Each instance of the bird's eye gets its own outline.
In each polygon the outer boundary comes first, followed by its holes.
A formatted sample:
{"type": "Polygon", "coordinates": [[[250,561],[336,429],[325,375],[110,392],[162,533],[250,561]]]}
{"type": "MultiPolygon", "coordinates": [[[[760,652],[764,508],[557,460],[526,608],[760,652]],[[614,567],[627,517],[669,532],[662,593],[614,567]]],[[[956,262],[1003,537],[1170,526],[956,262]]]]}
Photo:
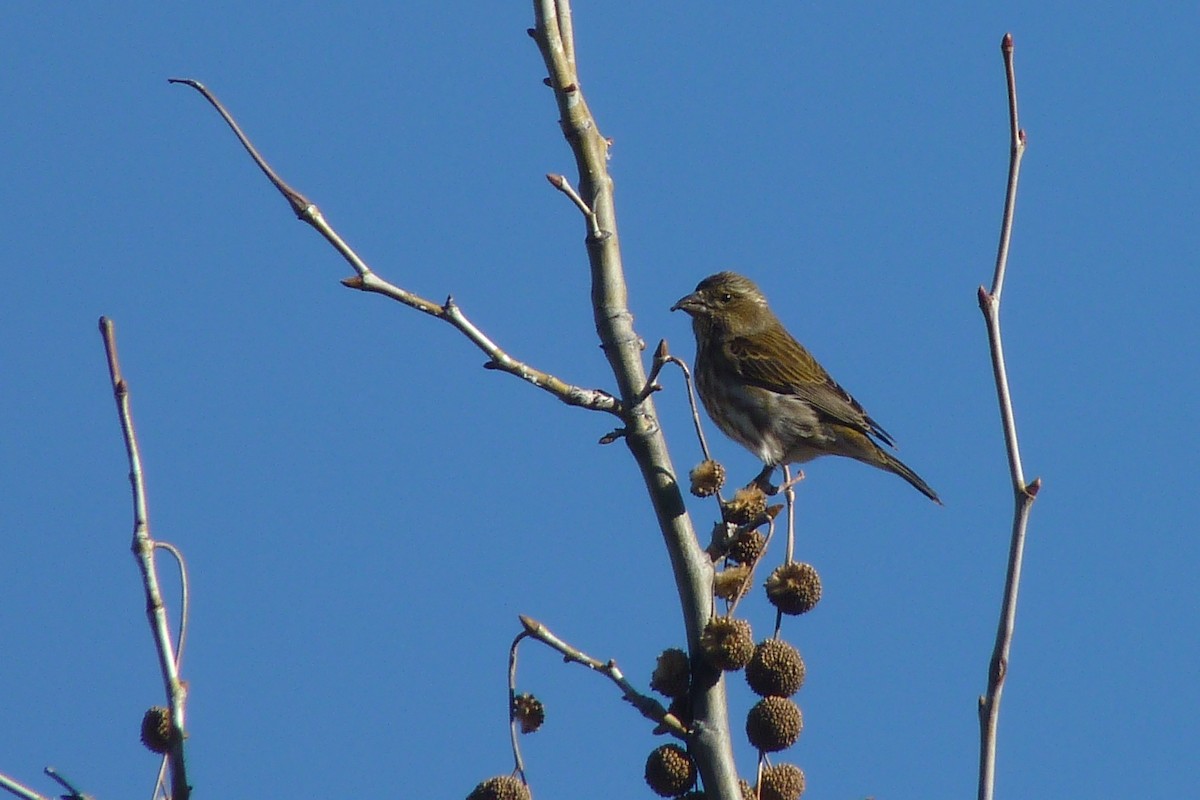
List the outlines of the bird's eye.
{"type": "Polygon", "coordinates": [[[720,302],[727,303],[732,300],[732,294],[728,292],[723,292],[719,297],[720,302]]]}

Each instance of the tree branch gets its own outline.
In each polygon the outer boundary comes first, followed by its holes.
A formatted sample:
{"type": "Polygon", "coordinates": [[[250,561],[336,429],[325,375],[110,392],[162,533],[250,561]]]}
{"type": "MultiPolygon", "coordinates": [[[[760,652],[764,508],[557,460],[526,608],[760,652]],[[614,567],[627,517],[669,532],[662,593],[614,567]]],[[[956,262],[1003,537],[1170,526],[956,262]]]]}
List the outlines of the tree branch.
{"type": "MultiPolygon", "coordinates": [[[[641,358],[643,343],[633,327],[620,253],[612,181],[607,169],[610,142],[601,134],[580,87],[568,0],[534,0],[535,28],[530,32],[541,52],[558,107],[562,131],[574,155],[578,171],[578,194],[591,214],[586,224],[586,245],[590,263],[594,320],[604,351],[617,382],[625,419],[624,440],[638,464],[668,550],[681,604],[689,648],[694,657],[700,652],[700,635],[712,611],[712,562],[697,541],[659,423],[641,358]]],[[[718,675],[693,691],[694,722],[688,747],[698,766],[708,796],[720,800],[740,800],[730,738],[723,676],[718,675]]]]}
{"type": "Polygon", "coordinates": [[[987,690],[979,699],[980,739],[978,800],[991,800],[994,792],[999,706],[1008,667],[1009,654],[1015,626],[1015,618],[1027,524],[1033,502],[1041,486],[1040,477],[1026,486],[1019,450],[1014,412],[1008,382],[1000,329],[999,313],[1012,229],[1020,165],[1026,144],[1025,132],[1019,125],[1013,52],[1012,34],[1005,34],[1001,47],[1005,64],[1009,105],[1010,131],[1010,158],[1007,188],[996,264],[991,292],[981,285],[978,290],[979,305],[985,319],[1014,495],[1014,510],[1006,581],[995,645],[989,666],[987,690]]]}
{"type": "Polygon", "coordinates": [[[570,384],[553,375],[537,369],[511,356],[489,338],[467,318],[451,298],[439,304],[408,291],[377,276],[327,221],[318,207],[279,176],[258,151],[230,113],[208,89],[197,80],[173,78],[168,82],[190,86],[201,94],[219,113],[259,168],[289,203],[299,219],[309,224],[337,250],[356,272],[355,276],[342,280],[342,284],[350,288],[382,295],[449,323],[489,357],[484,367],[508,373],[552,394],[569,405],[621,415],[621,404],[609,393],[600,389],[589,389],[570,384]]]}

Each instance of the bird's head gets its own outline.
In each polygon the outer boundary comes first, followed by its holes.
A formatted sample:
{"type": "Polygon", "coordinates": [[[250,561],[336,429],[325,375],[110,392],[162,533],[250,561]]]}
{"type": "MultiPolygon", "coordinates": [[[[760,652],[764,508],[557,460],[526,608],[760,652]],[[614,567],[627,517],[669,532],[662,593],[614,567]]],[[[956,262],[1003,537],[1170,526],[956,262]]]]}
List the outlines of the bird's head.
{"type": "Polygon", "coordinates": [[[726,271],[709,276],[700,282],[694,292],[680,299],[670,310],[683,310],[692,317],[696,328],[717,332],[732,332],[742,335],[753,332],[772,320],[764,295],[752,281],[738,274],[726,271]]]}

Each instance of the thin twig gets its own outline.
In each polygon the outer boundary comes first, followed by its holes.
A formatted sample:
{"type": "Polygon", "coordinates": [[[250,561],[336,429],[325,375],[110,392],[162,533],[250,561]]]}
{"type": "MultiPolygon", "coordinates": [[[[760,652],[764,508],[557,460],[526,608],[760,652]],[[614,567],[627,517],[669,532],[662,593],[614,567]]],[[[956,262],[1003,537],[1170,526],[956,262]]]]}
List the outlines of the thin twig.
{"type": "Polygon", "coordinates": [[[978,291],[979,304],[985,319],[1014,496],[1014,508],[1009,555],[1003,601],[994,649],[989,665],[987,691],[979,698],[980,750],[978,800],[991,800],[994,792],[999,706],[1009,661],[1009,654],[1014,631],[1018,592],[1028,520],[1033,502],[1041,486],[1040,477],[1027,485],[1024,478],[1012,401],[1008,383],[1000,329],[999,310],[1011,237],[1020,165],[1026,144],[1025,131],[1019,126],[1012,35],[1006,33],[1001,46],[1005,65],[1009,105],[1010,131],[1010,158],[1007,188],[993,284],[990,292],[981,286],[978,291]]]}
{"type": "Polygon", "coordinates": [[[181,551],[172,544],[162,541],[153,542],[155,548],[165,550],[173,556],[179,570],[180,584],[180,619],[178,640],[175,647],[175,660],[176,670],[180,670],[189,626],[190,600],[190,590],[186,562],[181,551]]]}
{"type": "Polygon", "coordinates": [[[787,517],[787,534],[785,563],[791,564],[794,560],[795,540],[795,492],[791,474],[790,465],[785,463],[783,467],[784,488],[787,517]]]}
{"type": "Polygon", "coordinates": [[[621,405],[612,394],[603,390],[575,386],[512,357],[474,325],[449,298],[444,304],[438,304],[380,278],[335,231],[315,204],[281,178],[258,151],[230,113],[209,89],[197,80],[173,78],[169,82],[190,86],[201,94],[219,113],[259,168],[289,203],[297,217],[318,231],[354,269],[355,275],[340,282],[347,287],[384,296],[451,324],[488,357],[485,367],[508,373],[552,394],[567,404],[622,416],[621,405]]]}
{"type": "MultiPolygon", "coordinates": [[[[676,365],[681,371],[684,378],[695,431],[705,460],[712,460],[711,455],[703,429],[696,395],[690,370],[684,361],[673,355],[665,355],[661,360],[662,364],[670,363],[676,365]]],[[[661,368],[652,371],[652,377],[656,377],[661,368]]],[[[666,343],[663,339],[659,347],[665,347],[666,343]]]]}
{"type": "Polygon", "coordinates": [[[600,234],[600,227],[595,213],[581,197],[563,174],[547,174],[548,181],[561,192],[568,196],[576,206],[583,214],[588,224],[590,235],[597,238],[600,234]]]}
{"type": "Polygon", "coordinates": [[[580,664],[606,676],[622,690],[624,699],[630,703],[645,717],[657,723],[675,736],[685,740],[688,736],[688,730],[676,716],[670,713],[654,698],[637,691],[624,676],[614,660],[601,661],[590,656],[560,639],[541,623],[525,615],[520,615],[520,619],[527,635],[540,641],[561,653],[566,661],[580,664]]]}
{"type": "Polygon", "coordinates": [[[134,509],[134,525],[132,549],[140,568],[146,599],[146,610],[154,640],[171,716],[173,732],[169,752],[173,800],[187,800],[191,789],[187,780],[184,742],[186,737],[185,712],[187,689],[178,672],[178,660],[172,644],[165,606],[161,594],[155,562],[155,543],[150,534],[147,502],[140,451],[136,438],[130,405],[128,385],[121,372],[113,321],[101,316],[99,325],[106,352],[111,381],[128,457],[134,509]]]}
{"type": "Polygon", "coordinates": [[[41,794],[29,787],[1,773],[0,774],[0,789],[6,790],[12,794],[25,800],[52,800],[52,798],[41,794]]]}

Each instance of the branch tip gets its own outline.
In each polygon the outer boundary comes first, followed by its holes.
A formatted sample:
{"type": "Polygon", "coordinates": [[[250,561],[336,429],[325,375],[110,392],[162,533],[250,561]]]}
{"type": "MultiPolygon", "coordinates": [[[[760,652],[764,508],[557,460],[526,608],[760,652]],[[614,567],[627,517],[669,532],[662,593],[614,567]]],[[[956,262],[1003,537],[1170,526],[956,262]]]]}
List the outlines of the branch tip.
{"type": "Polygon", "coordinates": [[[1002,51],[1007,54],[1011,54],[1014,49],[1014,42],[1012,34],[1008,31],[1002,39],[1001,46],[1002,51]]]}
{"type": "Polygon", "coordinates": [[[168,78],[168,84],[180,84],[189,86],[202,92],[206,91],[204,85],[195,79],[185,78],[168,78]]]}
{"type": "Polygon", "coordinates": [[[626,428],[618,428],[606,434],[599,439],[598,444],[601,445],[607,445],[615,442],[627,434],[626,428]]]}
{"type": "Polygon", "coordinates": [[[526,631],[532,635],[537,633],[542,628],[541,623],[526,615],[519,615],[519,619],[526,631]]]}

